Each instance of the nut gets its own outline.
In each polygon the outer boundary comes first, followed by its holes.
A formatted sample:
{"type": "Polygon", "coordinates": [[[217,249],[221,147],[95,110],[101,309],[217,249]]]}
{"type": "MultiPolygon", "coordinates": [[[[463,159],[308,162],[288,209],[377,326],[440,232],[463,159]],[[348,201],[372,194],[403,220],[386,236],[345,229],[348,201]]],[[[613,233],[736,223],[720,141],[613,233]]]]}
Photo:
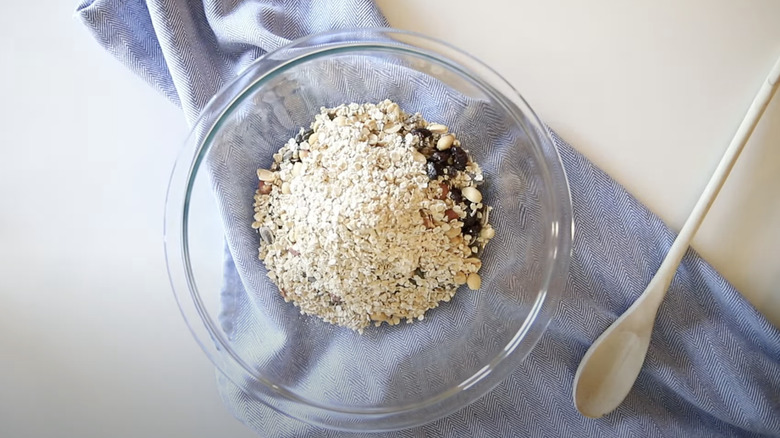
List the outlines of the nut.
{"type": "Polygon", "coordinates": [[[451,221],[459,219],[459,216],[457,212],[456,212],[452,209],[446,209],[444,213],[449,221],[451,221]]]}
{"type": "Polygon", "coordinates": [[[462,189],[461,194],[467,199],[473,203],[477,203],[481,202],[482,198],[482,194],[475,188],[470,186],[462,189]]]}
{"type": "Polygon", "coordinates": [[[466,263],[474,265],[477,269],[478,270],[481,268],[482,264],[481,260],[478,258],[474,257],[470,257],[465,260],[466,263]]]}
{"type": "Polygon", "coordinates": [[[481,278],[479,274],[475,273],[472,273],[468,275],[466,283],[470,290],[479,290],[481,286],[481,278]]]}
{"type": "Polygon", "coordinates": [[[453,135],[452,134],[448,134],[439,138],[438,142],[437,140],[436,148],[441,151],[449,149],[452,145],[455,139],[453,135]]]}
{"type": "Polygon", "coordinates": [[[492,239],[495,235],[495,230],[492,226],[488,225],[481,230],[480,235],[480,236],[483,240],[487,240],[492,239]]]}
{"type": "Polygon", "coordinates": [[[268,182],[272,182],[275,180],[276,174],[276,173],[266,169],[258,169],[257,172],[258,179],[262,181],[268,182]]]}
{"type": "Polygon", "coordinates": [[[457,285],[462,285],[466,283],[467,282],[467,278],[465,274],[461,272],[458,272],[454,277],[454,283],[457,285]]]}
{"type": "Polygon", "coordinates": [[[385,322],[390,320],[391,318],[383,313],[382,312],[378,312],[376,313],[372,313],[370,316],[371,320],[379,322],[385,322]]]}
{"type": "Polygon", "coordinates": [[[448,131],[448,127],[444,125],[435,123],[427,126],[427,130],[434,134],[444,134],[448,131]]]}

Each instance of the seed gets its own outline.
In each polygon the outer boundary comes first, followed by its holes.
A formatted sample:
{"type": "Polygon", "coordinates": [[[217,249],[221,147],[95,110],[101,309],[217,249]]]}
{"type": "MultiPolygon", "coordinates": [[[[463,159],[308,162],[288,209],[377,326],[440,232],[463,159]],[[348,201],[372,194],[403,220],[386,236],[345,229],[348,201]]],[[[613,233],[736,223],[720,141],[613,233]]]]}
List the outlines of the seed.
{"type": "Polygon", "coordinates": [[[289,194],[291,193],[291,189],[290,184],[289,182],[283,182],[281,186],[281,190],[283,194],[289,194]]]}
{"type": "Polygon", "coordinates": [[[261,227],[257,230],[263,242],[268,245],[272,244],[274,240],[273,235],[268,227],[261,227]]]}
{"type": "Polygon", "coordinates": [[[444,134],[448,131],[448,127],[444,125],[435,123],[434,124],[430,124],[427,126],[427,130],[434,134],[444,134]]]}
{"type": "Polygon", "coordinates": [[[299,176],[302,172],[303,168],[303,164],[300,162],[296,162],[293,166],[291,173],[293,177],[295,177],[299,176]]]}
{"type": "Polygon", "coordinates": [[[427,160],[425,156],[419,152],[413,149],[412,154],[414,161],[421,164],[426,164],[427,160]]]}
{"type": "Polygon", "coordinates": [[[308,143],[311,145],[315,144],[318,140],[319,133],[315,132],[308,138],[308,143]]]}
{"type": "Polygon", "coordinates": [[[454,277],[454,281],[456,285],[461,285],[466,283],[467,279],[466,275],[462,272],[458,272],[454,277]]]}
{"type": "Polygon", "coordinates": [[[314,131],[312,129],[308,129],[296,135],[295,140],[299,144],[306,140],[312,135],[314,131]]]}
{"type": "Polygon", "coordinates": [[[452,145],[454,138],[450,133],[439,138],[438,142],[437,140],[436,148],[441,151],[449,149],[452,145]]]}
{"type": "Polygon", "coordinates": [[[276,174],[266,169],[258,169],[257,172],[258,179],[262,181],[269,182],[273,182],[275,179],[276,174]]]}
{"type": "Polygon", "coordinates": [[[475,273],[472,273],[468,275],[466,284],[467,282],[467,284],[470,290],[479,290],[481,286],[481,278],[479,274],[475,273]]]}
{"type": "Polygon", "coordinates": [[[480,233],[480,237],[484,240],[488,240],[493,238],[495,235],[495,231],[493,227],[491,226],[485,226],[480,233]]]}
{"type": "Polygon", "coordinates": [[[474,203],[479,203],[482,199],[482,194],[475,188],[470,186],[462,189],[462,194],[465,198],[474,203]]]}

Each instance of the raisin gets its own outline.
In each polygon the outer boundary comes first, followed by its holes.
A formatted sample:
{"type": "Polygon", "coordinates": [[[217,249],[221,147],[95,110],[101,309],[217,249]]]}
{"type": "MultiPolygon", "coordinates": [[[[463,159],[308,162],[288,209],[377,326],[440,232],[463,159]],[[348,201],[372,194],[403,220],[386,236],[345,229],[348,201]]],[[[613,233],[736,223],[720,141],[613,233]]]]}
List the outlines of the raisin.
{"type": "Polygon", "coordinates": [[[475,215],[467,214],[465,218],[461,219],[464,224],[464,228],[474,226],[472,225],[477,224],[479,223],[479,219],[475,215]]]}
{"type": "Polygon", "coordinates": [[[419,137],[422,139],[424,139],[428,138],[432,136],[432,132],[429,130],[425,128],[415,128],[410,131],[410,133],[419,137]]]}
{"type": "Polygon", "coordinates": [[[450,153],[452,161],[452,165],[456,170],[461,171],[465,170],[466,166],[468,162],[468,154],[461,148],[456,146],[451,148],[451,152],[450,153]]]}
{"type": "Polygon", "coordinates": [[[478,236],[480,232],[482,227],[480,223],[478,222],[468,226],[464,226],[462,229],[463,234],[468,234],[474,237],[478,236]]]}
{"type": "Polygon", "coordinates": [[[430,158],[432,162],[443,164],[448,164],[447,162],[450,157],[450,155],[448,151],[440,151],[436,150],[438,151],[433,152],[430,158]]]}
{"type": "Polygon", "coordinates": [[[460,189],[455,187],[452,187],[449,192],[449,195],[452,200],[457,204],[461,203],[463,199],[462,194],[460,189]]]}

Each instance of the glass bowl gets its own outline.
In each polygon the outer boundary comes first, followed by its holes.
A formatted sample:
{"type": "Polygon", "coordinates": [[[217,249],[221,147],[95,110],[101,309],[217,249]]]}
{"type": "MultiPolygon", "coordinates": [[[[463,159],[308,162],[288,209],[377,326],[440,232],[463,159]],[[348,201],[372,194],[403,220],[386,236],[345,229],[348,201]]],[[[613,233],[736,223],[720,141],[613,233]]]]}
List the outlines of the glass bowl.
{"type": "Polygon", "coordinates": [[[544,332],[561,297],[570,258],[572,212],[566,177],[556,150],[544,126],[521,96],[493,70],[457,48],[421,35],[388,29],[334,31],[301,39],[256,60],[209,102],[194,126],[172,173],[165,210],[165,249],[171,283],[182,314],[199,344],[220,372],[255,401],[304,422],[338,430],[388,431],[424,424],[470,404],[496,386],[524,360],[544,332]],[[489,218],[497,233],[484,250],[481,289],[474,292],[463,286],[452,300],[428,312],[424,320],[395,326],[369,327],[362,335],[299,313],[292,303],[285,303],[256,255],[260,237],[251,229],[253,195],[257,185],[256,168],[269,168],[274,152],[311,121],[320,108],[353,102],[376,102],[391,98],[408,113],[420,112],[428,121],[447,124],[482,167],[486,182],[481,188],[485,203],[494,207],[489,218]]]}

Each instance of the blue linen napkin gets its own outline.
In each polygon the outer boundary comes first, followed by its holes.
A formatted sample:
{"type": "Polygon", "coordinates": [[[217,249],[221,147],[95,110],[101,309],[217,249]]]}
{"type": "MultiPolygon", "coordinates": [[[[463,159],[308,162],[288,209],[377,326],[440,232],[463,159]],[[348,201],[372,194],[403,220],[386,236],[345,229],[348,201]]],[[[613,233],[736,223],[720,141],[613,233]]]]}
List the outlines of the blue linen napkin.
{"type": "MultiPolygon", "coordinates": [[[[675,234],[620,186],[552,132],[570,181],[576,229],[571,267],[564,297],[550,326],[535,349],[511,376],[479,401],[447,417],[425,426],[385,435],[390,436],[746,436],[762,434],[780,436],[780,332],[764,319],[741,295],[692,250],[687,253],[661,308],[645,366],[628,398],[615,413],[594,421],[578,415],[571,400],[571,386],[577,365],[591,343],[644,289],[671,245],[675,234]]],[[[98,0],[81,2],[76,12],[102,46],[172,101],[181,105],[190,124],[215,92],[258,56],[301,36],[335,28],[387,25],[384,18],[371,0],[304,1],[300,0],[205,0],[199,3],[185,0],[98,0]]],[[[221,375],[218,388],[231,413],[264,436],[345,436],[288,418],[255,401],[221,375]]],[[[239,319],[248,303],[240,293],[223,300],[224,314],[239,319]]],[[[230,254],[226,258],[226,281],[241,284],[230,254]]]]}

